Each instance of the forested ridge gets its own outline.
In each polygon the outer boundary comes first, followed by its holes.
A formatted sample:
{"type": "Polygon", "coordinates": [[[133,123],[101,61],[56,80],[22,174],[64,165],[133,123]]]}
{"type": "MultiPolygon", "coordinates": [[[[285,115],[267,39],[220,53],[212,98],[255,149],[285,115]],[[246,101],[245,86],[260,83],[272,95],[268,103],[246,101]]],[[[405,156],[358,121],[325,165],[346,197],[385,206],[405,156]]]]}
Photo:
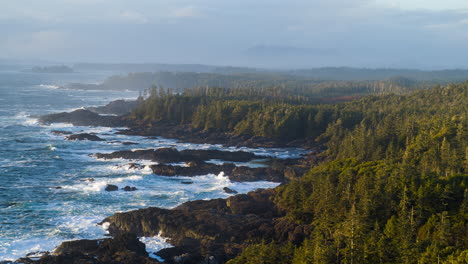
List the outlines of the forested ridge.
{"type": "Polygon", "coordinates": [[[278,188],[275,203],[286,211],[288,220],[305,225],[309,231],[302,242],[294,245],[283,241],[267,241],[247,247],[241,255],[228,263],[468,263],[468,205],[467,144],[468,140],[467,121],[468,83],[414,92],[406,95],[373,96],[345,104],[341,107],[341,113],[355,113],[355,122],[349,125],[341,117],[333,121],[319,139],[325,141],[329,149],[324,153],[328,159],[298,180],[278,188]]]}
{"type": "Polygon", "coordinates": [[[305,231],[302,238],[288,238],[275,241],[254,241],[231,263],[467,263],[468,255],[468,142],[468,82],[403,93],[366,96],[349,102],[333,104],[313,104],[307,95],[272,89],[251,90],[245,89],[198,88],[174,95],[170,90],[152,88],[149,97],[128,117],[147,125],[160,121],[189,125],[200,129],[278,138],[282,140],[307,139],[326,145],[326,150],[322,155],[324,160],[299,179],[278,187],[274,203],[286,212],[286,220],[302,225],[305,231]]]}
{"type": "Polygon", "coordinates": [[[200,89],[222,87],[226,89],[233,89],[258,93],[260,90],[293,91],[297,95],[301,95],[314,96],[316,100],[325,97],[331,97],[341,95],[360,95],[402,92],[409,90],[421,88],[426,88],[432,85],[445,82],[441,81],[414,80],[403,76],[392,76],[380,79],[367,79],[347,80],[323,79],[286,73],[264,72],[246,72],[218,73],[196,72],[178,72],[161,71],[157,72],[138,72],[111,76],[106,79],[100,84],[82,84],[76,83],[68,85],[67,88],[78,89],[98,89],[121,90],[144,90],[156,83],[179,93],[183,92],[194,87],[202,87],[200,89]]]}

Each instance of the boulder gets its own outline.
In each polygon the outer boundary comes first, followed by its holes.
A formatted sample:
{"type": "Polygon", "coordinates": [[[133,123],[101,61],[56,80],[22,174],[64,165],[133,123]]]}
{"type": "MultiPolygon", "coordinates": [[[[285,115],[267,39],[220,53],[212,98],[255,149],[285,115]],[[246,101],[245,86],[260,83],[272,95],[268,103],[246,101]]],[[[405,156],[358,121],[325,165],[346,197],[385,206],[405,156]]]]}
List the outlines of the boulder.
{"type": "Polygon", "coordinates": [[[135,187],[126,186],[122,189],[125,191],[135,191],[138,189],[135,187]]]}
{"type": "Polygon", "coordinates": [[[137,263],[148,264],[159,263],[157,260],[151,259],[146,251],[144,244],[138,240],[137,236],[133,234],[122,234],[113,238],[93,240],[80,240],[64,242],[56,248],[52,254],[45,254],[37,260],[32,260],[31,258],[27,257],[17,260],[18,263],[53,264],[61,264],[65,263],[70,264],[83,264],[87,263],[106,264],[132,264],[137,263]]]}
{"type": "Polygon", "coordinates": [[[195,183],[192,181],[181,181],[181,184],[186,184],[186,185],[195,183]]]}
{"type": "Polygon", "coordinates": [[[67,140],[81,140],[98,141],[105,141],[105,140],[95,135],[87,133],[83,133],[79,134],[74,134],[66,137],[67,140]]]}
{"type": "Polygon", "coordinates": [[[223,189],[226,193],[231,194],[237,194],[238,192],[230,188],[226,187],[223,188],[223,189]]]}
{"type": "Polygon", "coordinates": [[[105,191],[111,192],[112,191],[117,191],[119,189],[118,186],[114,185],[108,184],[105,189],[105,191]]]}
{"type": "Polygon", "coordinates": [[[57,135],[69,135],[73,134],[72,132],[59,130],[52,130],[51,133],[57,135]]]}
{"type": "Polygon", "coordinates": [[[132,142],[122,142],[122,145],[137,145],[140,143],[132,142]]]}
{"type": "Polygon", "coordinates": [[[41,116],[38,118],[39,122],[44,124],[63,123],[70,123],[76,126],[94,126],[117,127],[122,127],[128,125],[128,121],[126,121],[119,117],[115,116],[103,116],[88,110],[80,109],[68,113],[66,112],[59,113],[41,116]]]}

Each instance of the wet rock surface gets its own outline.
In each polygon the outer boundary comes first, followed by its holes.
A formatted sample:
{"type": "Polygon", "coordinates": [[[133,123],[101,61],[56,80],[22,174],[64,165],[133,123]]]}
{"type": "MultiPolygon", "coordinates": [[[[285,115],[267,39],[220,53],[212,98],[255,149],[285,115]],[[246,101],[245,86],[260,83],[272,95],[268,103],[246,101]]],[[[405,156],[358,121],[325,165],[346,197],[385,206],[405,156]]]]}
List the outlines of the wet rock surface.
{"type": "Polygon", "coordinates": [[[284,175],[285,171],[284,169],[264,168],[252,168],[243,166],[237,167],[232,163],[225,163],[221,165],[212,164],[210,163],[198,162],[196,166],[185,167],[183,166],[176,166],[163,164],[151,165],[150,167],[154,174],[162,176],[187,176],[191,177],[196,176],[210,174],[218,174],[222,172],[232,181],[239,182],[263,181],[284,182],[286,179],[284,175]]]}
{"type": "Polygon", "coordinates": [[[86,133],[83,133],[79,134],[75,134],[64,137],[68,140],[81,140],[98,141],[105,141],[105,140],[93,134],[86,133]]]}
{"type": "Polygon", "coordinates": [[[224,187],[223,189],[226,193],[231,194],[237,194],[238,192],[228,187],[224,187]]]}
{"type": "Polygon", "coordinates": [[[108,184],[105,189],[105,191],[109,192],[116,191],[120,188],[117,187],[119,186],[108,184]]]}
{"type": "Polygon", "coordinates": [[[46,254],[38,259],[26,257],[16,260],[20,263],[35,264],[82,264],[86,263],[101,264],[129,264],[140,263],[144,264],[155,263],[161,263],[156,260],[149,257],[144,244],[138,240],[137,235],[127,233],[107,239],[89,240],[80,240],[64,242],[55,249],[54,252],[46,254]]]}
{"type": "Polygon", "coordinates": [[[137,107],[141,102],[142,101],[134,100],[116,100],[111,102],[104,106],[94,107],[90,107],[86,108],[86,109],[96,113],[98,114],[113,115],[121,116],[129,113],[137,107]]]}
{"type": "Polygon", "coordinates": [[[156,253],[170,263],[203,263],[209,259],[222,263],[238,255],[246,244],[275,239],[279,241],[290,241],[294,243],[300,242],[302,238],[298,235],[307,231],[301,226],[282,219],[283,212],[276,207],[272,200],[275,190],[267,189],[234,196],[224,199],[219,199],[187,202],[173,209],[149,208],[122,213],[118,213],[103,220],[109,224],[110,235],[117,236],[128,233],[134,233],[140,236],[154,236],[160,234],[165,237],[169,237],[169,242],[176,247],[162,250],[156,253]]]}
{"type": "Polygon", "coordinates": [[[126,186],[125,187],[121,189],[124,191],[135,191],[138,189],[136,187],[126,186]]]}
{"type": "Polygon", "coordinates": [[[72,133],[73,132],[58,130],[52,130],[51,133],[55,135],[71,135],[72,133]]]}
{"type": "Polygon", "coordinates": [[[213,159],[217,159],[235,162],[247,162],[256,159],[261,159],[265,157],[259,156],[249,152],[239,151],[230,152],[232,151],[210,150],[185,150],[179,151],[174,148],[160,148],[158,149],[136,150],[135,151],[129,150],[118,151],[108,154],[96,153],[95,157],[103,159],[118,159],[116,158],[130,159],[151,160],[160,163],[198,162],[213,159]]]}
{"type": "Polygon", "coordinates": [[[103,116],[89,110],[80,109],[70,112],[65,112],[47,115],[39,117],[39,122],[44,124],[61,123],[68,123],[72,124],[76,126],[93,126],[116,127],[122,127],[127,125],[122,119],[116,116],[103,116]]]}

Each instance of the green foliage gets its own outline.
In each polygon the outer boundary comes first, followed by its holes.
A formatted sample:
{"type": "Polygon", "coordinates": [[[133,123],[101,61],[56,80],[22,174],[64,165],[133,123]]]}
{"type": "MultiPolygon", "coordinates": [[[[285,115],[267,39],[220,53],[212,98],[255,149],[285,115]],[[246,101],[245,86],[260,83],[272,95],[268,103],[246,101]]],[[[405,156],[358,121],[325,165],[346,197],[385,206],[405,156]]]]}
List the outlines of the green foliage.
{"type": "Polygon", "coordinates": [[[324,132],[331,117],[332,105],[302,105],[271,101],[242,100],[222,98],[217,98],[220,93],[218,89],[209,89],[208,95],[200,96],[193,96],[186,93],[180,95],[161,88],[153,87],[148,91],[149,97],[140,104],[138,108],[133,111],[129,118],[137,121],[150,123],[160,121],[164,121],[179,124],[188,124],[195,128],[206,130],[213,130],[232,133],[238,135],[243,134],[288,140],[314,138],[324,132]]]}
{"type": "Polygon", "coordinates": [[[468,244],[468,160],[468,83],[464,83],[403,94],[376,95],[341,104],[310,104],[310,94],[296,87],[289,89],[285,86],[255,89],[251,88],[226,89],[206,87],[188,90],[182,94],[176,94],[172,91],[154,87],[149,92],[150,96],[131,115],[135,120],[148,123],[163,121],[188,125],[200,129],[274,138],[288,141],[298,139],[315,139],[327,145],[326,161],[311,170],[301,178],[279,187],[275,200],[276,204],[287,212],[285,219],[308,227],[309,232],[303,242],[295,247],[279,241],[251,245],[238,257],[228,263],[438,263],[462,263],[466,260],[468,244]],[[285,91],[293,91],[288,96],[285,91]]]}
{"type": "Polygon", "coordinates": [[[227,262],[227,264],[265,264],[286,263],[290,263],[292,254],[294,253],[294,249],[293,245],[289,243],[280,245],[272,242],[267,244],[263,242],[263,243],[253,245],[246,248],[240,256],[234,259],[227,262]]]}
{"type": "Polygon", "coordinates": [[[278,187],[275,203],[288,212],[284,219],[309,227],[310,232],[288,257],[289,261],[276,263],[458,263],[468,263],[468,228],[467,121],[468,83],[400,95],[373,96],[340,105],[332,112],[332,118],[325,132],[319,138],[329,146],[325,154],[328,160],[313,168],[300,179],[278,187]]]}

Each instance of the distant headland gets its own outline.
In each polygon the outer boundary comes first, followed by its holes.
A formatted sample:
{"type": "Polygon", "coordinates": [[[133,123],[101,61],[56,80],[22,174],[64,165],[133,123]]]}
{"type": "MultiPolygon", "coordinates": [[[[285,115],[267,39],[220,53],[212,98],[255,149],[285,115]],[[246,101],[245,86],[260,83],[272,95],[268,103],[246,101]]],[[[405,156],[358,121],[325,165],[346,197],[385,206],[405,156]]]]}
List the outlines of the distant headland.
{"type": "Polygon", "coordinates": [[[65,65],[56,65],[52,66],[46,66],[40,67],[42,66],[36,66],[26,70],[24,70],[25,72],[42,73],[72,73],[74,72],[73,68],[70,67],[65,65]]]}

